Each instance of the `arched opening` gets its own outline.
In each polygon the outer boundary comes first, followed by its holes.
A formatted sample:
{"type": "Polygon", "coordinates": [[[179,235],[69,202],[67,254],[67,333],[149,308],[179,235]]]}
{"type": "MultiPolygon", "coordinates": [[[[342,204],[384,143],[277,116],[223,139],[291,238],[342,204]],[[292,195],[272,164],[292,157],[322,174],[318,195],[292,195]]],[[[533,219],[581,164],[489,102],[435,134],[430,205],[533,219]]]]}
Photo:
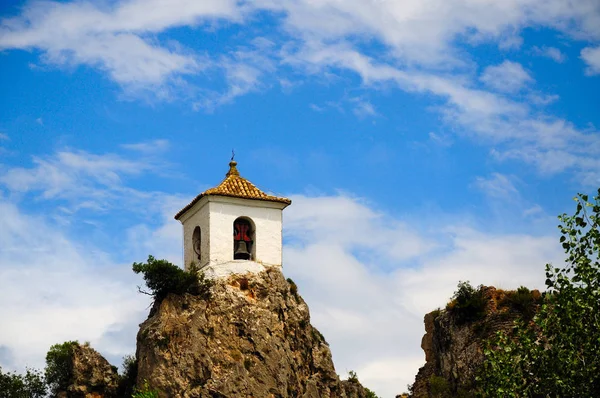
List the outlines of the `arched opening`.
{"type": "Polygon", "coordinates": [[[195,258],[197,258],[199,262],[200,260],[201,262],[201,251],[202,247],[201,240],[201,230],[199,226],[196,226],[193,232],[192,239],[192,246],[195,254],[195,258]]]}
{"type": "Polygon", "coordinates": [[[233,248],[234,260],[253,260],[254,232],[253,223],[249,218],[241,217],[234,220],[233,233],[234,244],[233,248]]]}

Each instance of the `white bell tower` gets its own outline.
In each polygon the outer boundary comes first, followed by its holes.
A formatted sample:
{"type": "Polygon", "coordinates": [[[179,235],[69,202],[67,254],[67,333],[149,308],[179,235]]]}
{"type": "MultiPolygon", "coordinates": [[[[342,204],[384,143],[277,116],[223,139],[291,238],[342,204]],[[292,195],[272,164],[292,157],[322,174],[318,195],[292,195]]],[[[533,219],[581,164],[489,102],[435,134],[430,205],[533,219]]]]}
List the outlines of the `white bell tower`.
{"type": "Polygon", "coordinates": [[[210,277],[224,276],[232,273],[259,272],[266,266],[282,266],[282,210],[292,203],[290,199],[270,195],[263,192],[239,174],[236,161],[232,160],[225,178],[219,185],[200,194],[174,216],[183,224],[184,252],[184,262],[186,270],[194,262],[210,277]]]}

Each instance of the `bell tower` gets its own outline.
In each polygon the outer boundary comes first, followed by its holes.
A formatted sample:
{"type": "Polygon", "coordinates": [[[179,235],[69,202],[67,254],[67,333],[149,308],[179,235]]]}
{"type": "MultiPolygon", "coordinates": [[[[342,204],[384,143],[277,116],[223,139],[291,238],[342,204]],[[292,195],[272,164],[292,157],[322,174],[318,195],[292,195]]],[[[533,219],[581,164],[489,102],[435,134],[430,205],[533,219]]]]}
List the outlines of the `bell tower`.
{"type": "Polygon", "coordinates": [[[271,195],[260,190],[253,184],[241,176],[237,169],[237,162],[232,159],[226,177],[219,185],[200,194],[175,215],[175,219],[180,221],[183,226],[184,252],[184,262],[186,270],[193,263],[202,268],[206,275],[211,277],[228,275],[232,273],[259,272],[266,266],[282,266],[282,210],[292,203],[290,199],[271,195]]]}

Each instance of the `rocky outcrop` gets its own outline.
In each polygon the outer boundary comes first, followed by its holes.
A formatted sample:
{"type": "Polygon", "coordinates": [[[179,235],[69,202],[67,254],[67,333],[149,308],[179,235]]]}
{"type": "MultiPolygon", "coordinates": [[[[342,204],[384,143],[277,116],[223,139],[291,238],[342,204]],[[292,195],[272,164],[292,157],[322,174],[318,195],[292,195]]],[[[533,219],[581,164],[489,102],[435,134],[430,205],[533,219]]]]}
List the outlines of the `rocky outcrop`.
{"type": "Polygon", "coordinates": [[[310,323],[309,309],[298,293],[294,283],[284,278],[279,268],[270,268],[258,274],[233,275],[216,281],[211,291],[211,297],[207,299],[191,295],[169,295],[152,309],[150,317],[141,325],[137,338],[138,385],[148,382],[150,387],[158,391],[160,396],[177,397],[236,398],[240,397],[273,398],[301,397],[306,398],[367,398],[367,391],[357,382],[341,382],[335,372],[329,347],[322,335],[310,323]]]}
{"type": "Polygon", "coordinates": [[[448,305],[449,310],[436,310],[424,316],[425,332],[421,345],[425,354],[426,364],[419,370],[412,388],[412,396],[416,398],[441,397],[472,396],[476,374],[483,361],[483,342],[498,331],[510,332],[516,319],[527,312],[530,317],[541,297],[539,291],[526,291],[520,292],[499,290],[492,287],[479,287],[485,299],[485,310],[477,319],[463,320],[452,309],[452,302],[448,305]]]}
{"type": "Polygon", "coordinates": [[[63,391],[58,394],[58,398],[113,398],[117,396],[117,390],[119,382],[119,377],[116,368],[110,365],[108,361],[88,344],[72,344],[71,369],[71,377],[69,385],[66,391],[63,391]]]}

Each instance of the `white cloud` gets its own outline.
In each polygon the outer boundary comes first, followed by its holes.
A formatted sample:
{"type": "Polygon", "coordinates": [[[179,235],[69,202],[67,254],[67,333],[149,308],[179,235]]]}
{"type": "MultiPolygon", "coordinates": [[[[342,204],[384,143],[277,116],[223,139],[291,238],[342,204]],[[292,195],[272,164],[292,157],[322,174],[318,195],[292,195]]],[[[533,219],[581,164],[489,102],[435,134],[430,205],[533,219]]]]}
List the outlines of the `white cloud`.
{"type": "Polygon", "coordinates": [[[587,65],[586,74],[589,75],[593,75],[600,74],[600,46],[596,47],[588,47],[584,48],[581,52],[581,57],[587,65]]]}
{"type": "Polygon", "coordinates": [[[506,60],[502,63],[494,66],[489,66],[485,69],[480,77],[480,80],[489,87],[500,92],[505,92],[514,93],[519,91],[526,87],[529,83],[533,82],[533,79],[525,69],[518,63],[506,60]]]}
{"type": "Polygon", "coordinates": [[[549,58],[556,62],[560,63],[564,62],[567,58],[565,54],[561,52],[561,50],[555,47],[547,46],[537,47],[539,46],[533,46],[532,49],[533,54],[549,58]]]}
{"type": "Polygon", "coordinates": [[[9,136],[8,135],[4,133],[0,133],[0,141],[6,141],[10,140],[9,136]]]}

